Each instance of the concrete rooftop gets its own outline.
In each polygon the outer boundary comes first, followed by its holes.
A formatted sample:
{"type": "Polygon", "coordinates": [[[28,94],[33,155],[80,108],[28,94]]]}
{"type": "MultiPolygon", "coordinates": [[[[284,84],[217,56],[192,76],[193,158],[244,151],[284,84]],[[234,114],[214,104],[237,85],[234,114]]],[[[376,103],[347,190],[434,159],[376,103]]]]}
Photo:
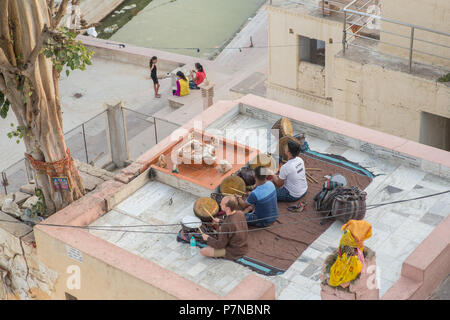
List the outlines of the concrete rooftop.
{"type": "MultiPolygon", "coordinates": [[[[403,261],[433,230],[450,212],[450,195],[444,195],[368,210],[365,219],[373,225],[373,236],[364,244],[376,251],[380,280],[380,297],[399,279],[403,261]]],[[[176,234],[162,234],[132,233],[91,230],[92,234],[113,244],[162,266],[222,296],[226,295],[243,279],[253,271],[236,263],[219,259],[206,258],[200,255],[191,258],[188,245],[176,242],[176,234]]],[[[335,142],[337,134],[328,140],[313,135],[307,132],[306,137],[310,147],[314,151],[339,155],[359,164],[377,175],[367,188],[367,204],[372,204],[411,198],[449,190],[450,186],[449,180],[395,161],[387,160],[335,142]]],[[[151,181],[96,221],[90,226],[126,226],[148,224],[167,224],[178,223],[184,215],[193,215],[193,205],[197,197],[185,191],[169,186],[157,181],[151,181]],[[169,203],[171,197],[174,203],[169,203]]],[[[320,299],[320,269],[325,259],[338,244],[341,234],[341,222],[335,221],[298,259],[283,275],[265,278],[275,283],[277,299],[320,299]]],[[[250,108],[244,110],[241,106],[208,126],[206,131],[219,130],[233,132],[237,142],[258,149],[257,139],[243,139],[243,130],[270,129],[274,122],[271,115],[265,115],[250,108]]],[[[162,231],[175,233],[179,231],[179,226],[152,228],[132,228],[132,230],[162,231]]],[[[295,132],[303,131],[296,121],[293,121],[295,132]]],[[[268,136],[259,136],[264,139],[268,136]]]]}

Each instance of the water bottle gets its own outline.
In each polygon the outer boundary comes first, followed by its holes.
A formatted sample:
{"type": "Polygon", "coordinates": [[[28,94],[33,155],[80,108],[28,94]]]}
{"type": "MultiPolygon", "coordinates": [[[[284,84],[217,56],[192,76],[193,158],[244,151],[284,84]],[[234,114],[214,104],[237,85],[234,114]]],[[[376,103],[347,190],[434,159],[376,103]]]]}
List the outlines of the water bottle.
{"type": "Polygon", "coordinates": [[[196,255],[197,251],[196,242],[195,238],[192,235],[190,242],[190,248],[191,256],[192,256],[196,255]]]}

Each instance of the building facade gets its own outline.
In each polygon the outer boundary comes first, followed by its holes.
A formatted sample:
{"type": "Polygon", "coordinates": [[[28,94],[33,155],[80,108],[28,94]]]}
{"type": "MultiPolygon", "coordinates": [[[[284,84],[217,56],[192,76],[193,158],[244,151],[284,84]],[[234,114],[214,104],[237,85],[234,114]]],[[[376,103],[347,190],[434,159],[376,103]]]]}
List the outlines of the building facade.
{"type": "Polygon", "coordinates": [[[267,97],[302,108],[446,150],[450,150],[450,93],[449,82],[439,82],[439,78],[450,72],[450,40],[449,27],[450,7],[448,2],[435,0],[417,1],[372,0],[366,1],[325,1],[322,11],[322,2],[303,0],[298,2],[284,1],[275,1],[267,7],[269,30],[269,55],[267,89],[267,97]],[[367,14],[374,14],[381,18],[372,18],[367,14]]]}

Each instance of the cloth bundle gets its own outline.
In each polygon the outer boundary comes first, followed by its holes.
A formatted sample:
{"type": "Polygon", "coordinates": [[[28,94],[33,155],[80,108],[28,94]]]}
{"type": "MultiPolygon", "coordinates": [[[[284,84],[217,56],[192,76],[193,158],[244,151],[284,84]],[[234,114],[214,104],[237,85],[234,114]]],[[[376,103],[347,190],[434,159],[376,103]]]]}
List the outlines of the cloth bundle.
{"type": "Polygon", "coordinates": [[[353,280],[361,273],[365,273],[364,250],[363,242],[372,236],[372,228],[371,224],[363,220],[351,220],[342,226],[343,233],[339,245],[338,255],[330,270],[330,275],[329,284],[332,286],[344,285],[353,280]]]}

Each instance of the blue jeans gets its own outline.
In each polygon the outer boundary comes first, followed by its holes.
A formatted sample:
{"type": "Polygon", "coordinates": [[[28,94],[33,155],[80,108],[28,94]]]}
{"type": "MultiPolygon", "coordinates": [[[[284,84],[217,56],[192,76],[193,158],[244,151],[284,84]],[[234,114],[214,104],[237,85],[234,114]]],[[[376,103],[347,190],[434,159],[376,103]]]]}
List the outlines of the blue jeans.
{"type": "Polygon", "coordinates": [[[200,89],[196,84],[194,81],[190,80],[189,83],[189,88],[192,89],[200,89]]]}
{"type": "Polygon", "coordinates": [[[276,190],[277,194],[277,200],[281,202],[292,202],[300,200],[301,198],[305,196],[307,192],[304,193],[304,194],[297,198],[290,195],[289,191],[283,186],[284,187],[279,188],[276,190]]]}
{"type": "Polygon", "coordinates": [[[251,213],[246,213],[245,216],[248,226],[252,226],[260,228],[270,226],[273,222],[270,223],[266,222],[270,219],[264,219],[258,218],[256,214],[253,212],[249,212],[251,213]]]}

